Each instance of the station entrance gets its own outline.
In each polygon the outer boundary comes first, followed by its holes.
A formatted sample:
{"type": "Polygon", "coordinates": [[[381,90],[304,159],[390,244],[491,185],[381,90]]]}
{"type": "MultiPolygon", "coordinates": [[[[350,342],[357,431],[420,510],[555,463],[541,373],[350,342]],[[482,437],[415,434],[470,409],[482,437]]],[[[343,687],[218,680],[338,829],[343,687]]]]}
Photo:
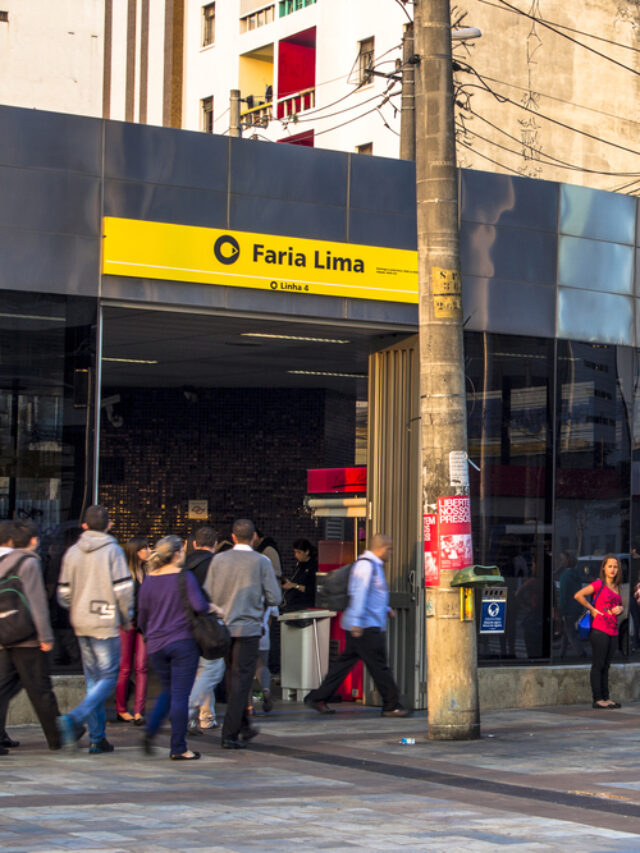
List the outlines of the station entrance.
{"type": "Polygon", "coordinates": [[[153,539],[172,533],[184,535],[205,523],[225,532],[236,517],[249,517],[278,543],[285,568],[293,563],[293,540],[347,539],[357,529],[345,518],[314,518],[305,503],[308,469],[369,465],[368,523],[396,536],[398,552],[390,576],[393,602],[401,617],[393,631],[394,670],[402,670],[405,696],[413,695],[416,656],[411,646],[415,630],[415,542],[406,537],[407,511],[418,517],[414,507],[398,497],[406,490],[399,478],[411,461],[407,452],[406,407],[417,375],[404,342],[408,336],[377,325],[280,318],[261,315],[235,315],[143,308],[115,304],[102,306],[101,413],[98,446],[98,500],[113,509],[120,541],[141,533],[153,539]]]}

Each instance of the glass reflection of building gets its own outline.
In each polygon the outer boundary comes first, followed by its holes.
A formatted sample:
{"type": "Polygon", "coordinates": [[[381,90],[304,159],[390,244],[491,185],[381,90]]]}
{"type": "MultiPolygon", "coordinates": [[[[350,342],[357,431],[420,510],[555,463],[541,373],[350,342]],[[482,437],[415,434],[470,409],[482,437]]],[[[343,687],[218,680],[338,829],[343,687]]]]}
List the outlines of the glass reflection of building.
{"type": "Polygon", "coordinates": [[[636,200],[581,188],[468,172],[462,174],[462,222],[461,235],[467,328],[465,335],[468,387],[469,454],[481,470],[471,475],[476,562],[499,564],[508,586],[507,630],[501,639],[479,637],[480,660],[558,660],[589,656],[589,646],[577,640],[573,627],[577,613],[572,592],[597,577],[604,554],[617,553],[624,569],[624,598],[630,602],[630,618],[621,624],[620,654],[629,655],[639,644],[640,614],[631,594],[639,576],[635,544],[640,552],[639,476],[633,476],[638,444],[636,320],[638,288],[633,276],[636,257],[636,200]]]}

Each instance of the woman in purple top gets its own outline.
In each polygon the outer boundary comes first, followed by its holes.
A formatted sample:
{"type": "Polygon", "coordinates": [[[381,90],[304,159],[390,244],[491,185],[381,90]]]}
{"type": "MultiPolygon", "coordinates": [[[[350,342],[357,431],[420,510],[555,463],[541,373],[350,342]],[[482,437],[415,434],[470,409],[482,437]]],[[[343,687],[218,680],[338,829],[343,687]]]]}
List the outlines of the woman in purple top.
{"type": "MultiPolygon", "coordinates": [[[[168,714],[171,724],[171,741],[170,756],[172,760],[194,760],[200,757],[199,753],[188,749],[186,742],[188,715],[188,700],[194,681],[199,659],[199,651],[192,634],[178,582],[185,556],[182,540],[176,536],[167,536],[157,542],[147,562],[148,572],[139,590],[137,623],[145,638],[149,658],[161,682],[162,690],[148,719],[143,745],[145,752],[150,753],[153,739],[168,714]]],[[[206,612],[213,608],[205,598],[199,585],[190,571],[185,576],[187,593],[192,609],[197,612],[206,612]]]]}
{"type": "Polygon", "coordinates": [[[592,648],[592,663],[590,676],[593,701],[592,707],[606,709],[621,708],[620,704],[609,698],[608,672],[618,641],[618,618],[624,610],[620,593],[622,581],[622,571],[617,557],[613,554],[607,554],[602,561],[599,579],[575,593],[574,598],[592,614],[592,627],[589,635],[592,648]],[[587,596],[591,596],[591,603],[587,600],[587,596]]]}

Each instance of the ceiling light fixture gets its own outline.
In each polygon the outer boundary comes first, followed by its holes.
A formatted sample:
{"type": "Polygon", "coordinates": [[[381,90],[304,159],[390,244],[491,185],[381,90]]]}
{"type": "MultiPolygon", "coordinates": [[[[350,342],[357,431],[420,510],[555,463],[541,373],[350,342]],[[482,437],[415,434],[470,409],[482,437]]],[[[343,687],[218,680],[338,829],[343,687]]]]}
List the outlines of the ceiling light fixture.
{"type": "Polygon", "coordinates": [[[0,313],[0,318],[22,319],[29,320],[40,320],[54,322],[59,322],[63,323],[66,322],[66,317],[61,317],[51,316],[35,315],[16,313],[0,313]]]}
{"type": "Polygon", "coordinates": [[[362,379],[367,378],[367,374],[344,373],[340,372],[317,371],[305,370],[288,370],[287,373],[296,375],[319,376],[353,378],[362,379]]]}
{"type": "Polygon", "coordinates": [[[141,359],[125,358],[107,357],[103,357],[101,361],[108,362],[124,363],[133,364],[143,364],[148,365],[159,364],[158,360],[149,360],[141,359]]]}
{"type": "Polygon", "coordinates": [[[289,335],[266,333],[241,333],[242,337],[249,337],[297,341],[336,344],[347,344],[351,342],[350,340],[342,339],[335,339],[315,337],[289,335]]]}

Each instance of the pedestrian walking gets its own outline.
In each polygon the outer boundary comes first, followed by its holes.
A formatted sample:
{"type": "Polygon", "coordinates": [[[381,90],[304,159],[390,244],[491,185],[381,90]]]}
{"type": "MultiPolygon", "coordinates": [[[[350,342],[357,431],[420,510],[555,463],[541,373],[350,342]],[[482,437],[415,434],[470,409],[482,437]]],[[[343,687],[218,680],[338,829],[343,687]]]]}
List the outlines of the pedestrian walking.
{"type": "Polygon", "coordinates": [[[228,661],[230,672],[227,707],[222,729],[221,746],[227,749],[242,749],[259,731],[251,727],[247,710],[247,699],[256,668],[265,606],[278,606],[281,602],[281,591],[269,559],[251,548],[255,535],[254,523],[247,519],[237,519],[233,525],[232,536],[234,548],[214,556],[205,581],[205,590],[209,596],[221,609],[223,618],[232,638],[228,661]]]}
{"type": "MultiPolygon", "coordinates": [[[[262,636],[260,637],[258,658],[256,664],[255,678],[259,684],[262,694],[262,710],[266,713],[270,713],[273,709],[273,700],[271,692],[271,674],[269,666],[270,634],[269,630],[273,619],[277,619],[279,612],[279,608],[274,606],[265,608],[263,620],[262,636]]],[[[250,715],[254,713],[253,702],[253,684],[249,691],[248,711],[250,715]]]]}
{"type": "Polygon", "coordinates": [[[76,744],[78,732],[84,722],[88,724],[90,740],[89,754],[112,753],[113,745],[106,739],[106,716],[105,701],[116,687],[120,660],[120,628],[129,629],[133,614],[134,584],[129,571],[123,550],[109,531],[112,525],[107,508],[95,504],[86,510],[82,524],[83,532],[77,542],[64,554],[58,588],[58,602],[70,610],[70,620],[79,644],[87,692],[80,705],[57,719],[64,747],[71,747],[76,744]]]}
{"type": "Polygon", "coordinates": [[[318,688],[311,691],[304,697],[305,704],[323,714],[335,713],[327,704],[358,660],[362,660],[369,671],[383,700],[382,716],[405,717],[412,713],[400,704],[398,688],[387,662],[385,635],[388,615],[394,615],[389,606],[389,594],[383,565],[389,557],[392,549],[392,539],[384,534],[375,534],[371,540],[370,546],[353,565],[349,578],[349,604],[342,616],[342,626],[346,633],[345,649],[330,667],[326,677],[318,688]]]}
{"type": "Polygon", "coordinates": [[[142,726],[144,722],[148,673],[147,651],[144,638],[137,626],[137,601],[139,590],[146,574],[146,564],[150,551],[148,539],[142,536],[136,536],[125,542],[124,551],[130,574],[134,584],[134,613],[131,625],[127,630],[120,628],[121,651],[119,672],[115,695],[117,718],[123,722],[132,722],[137,726],[142,726]],[[132,670],[135,674],[134,715],[130,713],[127,706],[130,681],[132,670]]]}
{"type": "Polygon", "coordinates": [[[624,611],[620,592],[623,576],[618,558],[613,554],[608,554],[603,558],[598,579],[575,593],[575,599],[592,614],[592,624],[589,636],[592,649],[592,662],[590,676],[592,695],[592,704],[594,708],[611,709],[621,708],[620,704],[610,698],[608,677],[610,665],[617,647],[619,615],[624,611]],[[591,603],[586,599],[591,596],[591,603]]]}
{"type": "MultiPolygon", "coordinates": [[[[225,671],[225,658],[210,660],[200,656],[197,675],[189,699],[189,716],[188,731],[190,735],[201,734],[201,729],[217,728],[217,721],[215,711],[215,687],[222,681],[225,671]]],[[[193,549],[190,555],[186,558],[184,570],[191,571],[202,588],[218,542],[217,533],[213,528],[206,526],[196,530],[193,540],[193,549]]]]}
{"type": "MultiPolygon", "coordinates": [[[[195,760],[200,758],[200,753],[189,749],[186,742],[189,696],[193,686],[199,659],[199,650],[195,642],[179,584],[179,580],[185,557],[183,542],[178,536],[169,535],[157,541],[148,561],[148,572],[142,584],[138,599],[138,623],[145,636],[150,661],[162,685],[162,690],[147,721],[143,745],[145,752],[150,753],[155,736],[168,714],[171,724],[170,759],[175,760],[195,760]]],[[[192,573],[188,571],[185,575],[186,594],[193,611],[203,613],[215,610],[206,598],[192,573]]]]}
{"type": "Polygon", "coordinates": [[[0,732],[2,736],[0,755],[8,754],[10,748],[18,748],[19,742],[12,740],[6,732],[6,720],[9,702],[23,686],[37,715],[50,750],[58,750],[61,744],[56,722],[59,711],[50,676],[50,653],[53,648],[53,634],[50,622],[48,603],[42,575],[40,560],[36,552],[38,545],[37,528],[29,521],[16,521],[4,526],[2,532],[4,553],[0,558],[0,577],[15,576],[20,584],[33,621],[34,631],[32,636],[0,647],[0,732]]]}

